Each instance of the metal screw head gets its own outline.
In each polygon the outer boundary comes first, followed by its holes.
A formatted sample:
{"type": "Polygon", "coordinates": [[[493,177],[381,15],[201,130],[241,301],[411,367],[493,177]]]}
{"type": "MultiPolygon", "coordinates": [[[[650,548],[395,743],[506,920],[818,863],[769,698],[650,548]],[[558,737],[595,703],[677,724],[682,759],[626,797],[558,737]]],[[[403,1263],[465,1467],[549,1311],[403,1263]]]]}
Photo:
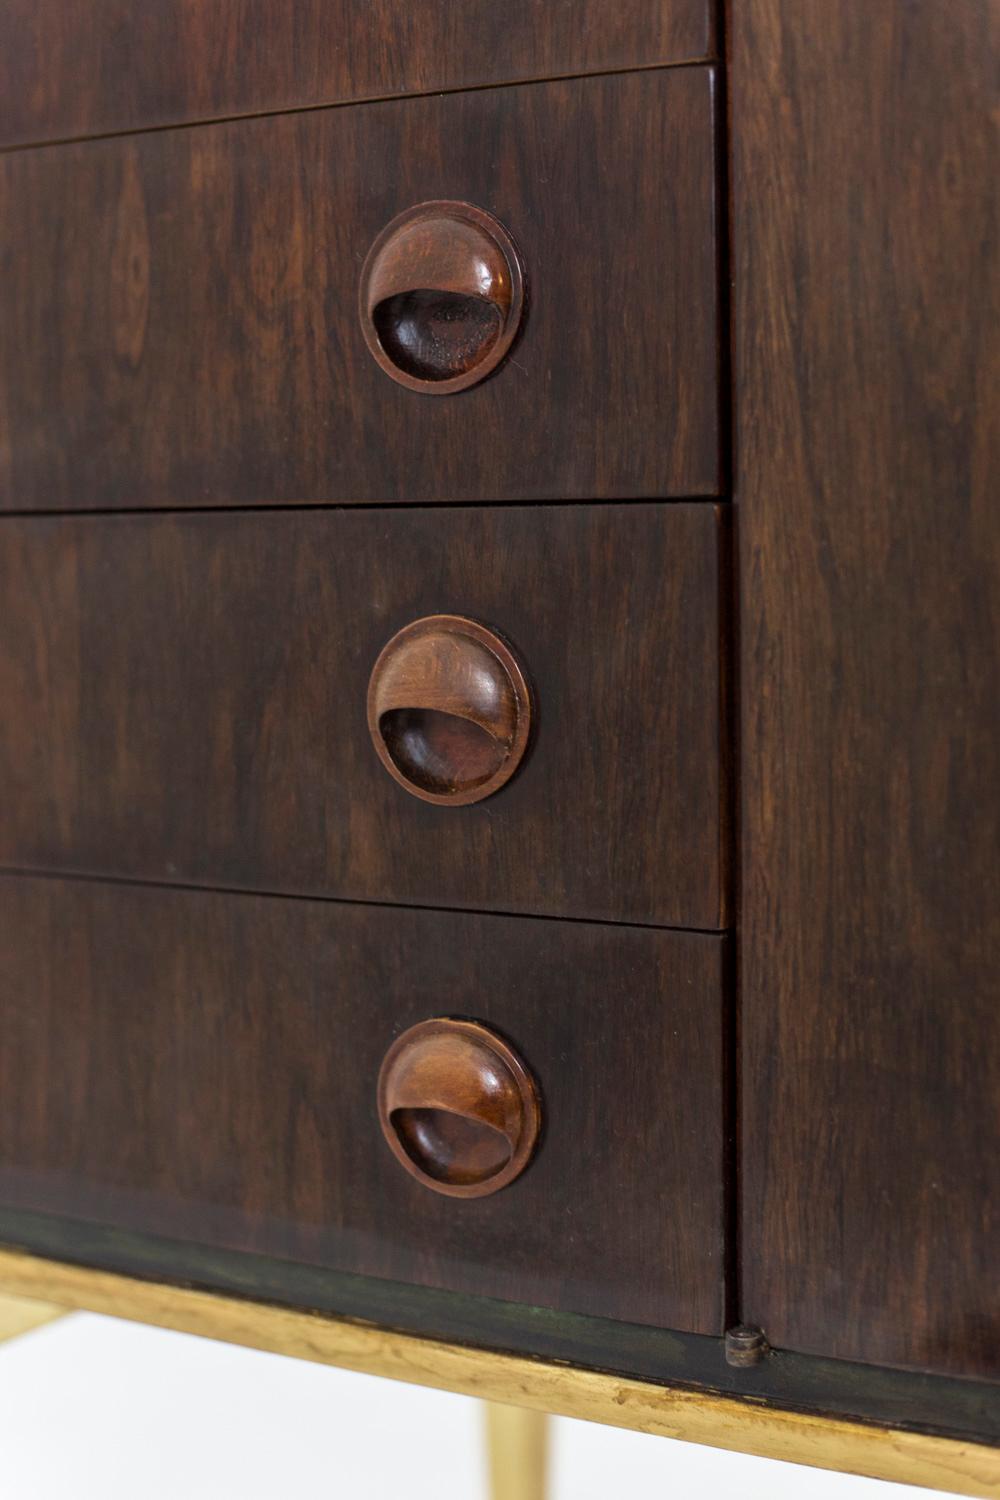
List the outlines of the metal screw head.
{"type": "Polygon", "coordinates": [[[726,1331],[724,1342],[726,1363],[733,1367],[744,1368],[756,1365],[768,1351],[768,1347],[764,1332],[758,1327],[742,1324],[726,1331]]]}

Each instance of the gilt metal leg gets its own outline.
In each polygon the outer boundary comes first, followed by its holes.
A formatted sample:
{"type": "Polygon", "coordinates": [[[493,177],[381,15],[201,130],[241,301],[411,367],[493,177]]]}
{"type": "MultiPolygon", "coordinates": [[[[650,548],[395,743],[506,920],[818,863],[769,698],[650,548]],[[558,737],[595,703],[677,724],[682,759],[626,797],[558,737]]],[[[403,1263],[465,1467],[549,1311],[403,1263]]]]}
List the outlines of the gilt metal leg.
{"type": "Polygon", "coordinates": [[[0,1293],[0,1343],[10,1340],[65,1315],[66,1310],[50,1303],[12,1296],[0,1293]]]}
{"type": "Polygon", "coordinates": [[[546,1500],[548,1441],[548,1418],[543,1412],[484,1402],[484,1420],[489,1468],[491,1500],[546,1500]]]}

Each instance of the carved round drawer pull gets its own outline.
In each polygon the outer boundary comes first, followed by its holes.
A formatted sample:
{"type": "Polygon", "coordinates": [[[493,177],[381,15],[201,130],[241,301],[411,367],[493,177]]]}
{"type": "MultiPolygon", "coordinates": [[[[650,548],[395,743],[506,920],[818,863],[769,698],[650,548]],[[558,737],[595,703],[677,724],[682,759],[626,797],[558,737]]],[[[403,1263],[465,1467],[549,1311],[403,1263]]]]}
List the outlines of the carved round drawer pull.
{"type": "Polygon", "coordinates": [[[441,805],[466,805],[493,794],[512,776],[527,749],[531,714],[530,696],[524,673],[510,648],[494,632],[472,620],[447,614],[420,619],[403,628],[388,642],[375,663],[368,690],[368,724],[377,753],[393,777],[414,796],[441,805]]]}
{"type": "Polygon", "coordinates": [[[517,252],[504,227],[487,212],[461,202],[433,201],[411,208],[394,219],[378,236],[365,259],[360,286],[360,317],[368,347],[381,368],[400,384],[428,394],[442,395],[459,391],[484,379],[501,361],[515,337],[523,313],[523,276],[517,252]]]}
{"type": "Polygon", "coordinates": [[[430,1189],[449,1196],[470,1198],[492,1194],[513,1181],[527,1166],[539,1135],[541,1112],[537,1089],[525,1064],[505,1041],[480,1023],[439,1018],[422,1022],[400,1035],[385,1056],[378,1082],[378,1112],[387,1143],[408,1172],[430,1189]]]}

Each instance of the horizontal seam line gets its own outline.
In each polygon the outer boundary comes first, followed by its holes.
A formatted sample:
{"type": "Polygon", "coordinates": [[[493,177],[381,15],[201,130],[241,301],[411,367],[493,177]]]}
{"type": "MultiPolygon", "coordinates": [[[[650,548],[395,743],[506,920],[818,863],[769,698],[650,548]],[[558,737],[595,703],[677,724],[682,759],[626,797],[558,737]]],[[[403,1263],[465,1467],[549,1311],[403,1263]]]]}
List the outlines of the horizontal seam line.
{"type": "Polygon", "coordinates": [[[313,104],[287,105],[267,109],[228,113],[191,120],[180,119],[160,124],[130,127],[12,143],[0,147],[0,155],[10,155],[22,151],[45,150],[64,146],[164,133],[168,131],[198,129],[238,122],[315,113],[321,111],[474,93],[600,78],[617,77],[632,73],[664,72],[717,65],[719,60],[714,54],[672,62],[658,62],[650,64],[630,64],[619,68],[554,74],[543,77],[521,78],[486,83],[458,85],[327,101],[313,104]]]}
{"type": "Polygon", "coordinates": [[[0,878],[38,880],[84,883],[105,886],[267,899],[384,909],[498,918],[656,931],[711,937],[726,937],[732,929],[681,926],[659,923],[515,911],[498,908],[460,907],[436,904],[348,897],[222,885],[204,885],[186,881],[169,881],[150,878],[54,869],[35,869],[13,866],[0,866],[0,878]]]}
{"type": "Polygon", "coordinates": [[[0,521],[89,518],[124,516],[294,514],[313,512],[394,512],[508,510],[557,509],[690,505],[707,506],[732,504],[729,494],[717,495],[608,498],[597,496],[579,499],[448,501],[303,502],[246,504],[241,502],[198,505],[171,504],[53,508],[0,509],[0,521]]]}

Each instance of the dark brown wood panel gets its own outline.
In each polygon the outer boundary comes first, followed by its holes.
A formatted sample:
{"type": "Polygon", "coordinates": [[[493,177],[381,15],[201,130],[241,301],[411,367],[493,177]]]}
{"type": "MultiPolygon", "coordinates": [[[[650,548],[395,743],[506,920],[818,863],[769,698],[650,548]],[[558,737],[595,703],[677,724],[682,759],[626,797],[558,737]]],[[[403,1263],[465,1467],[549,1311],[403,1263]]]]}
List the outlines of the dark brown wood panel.
{"type": "Polygon", "coordinates": [[[5,1206],[64,1214],[179,1239],[518,1302],[706,1333],[720,1333],[722,1314],[722,1196],[723,938],[629,928],[110,886],[26,878],[0,880],[0,1200],[5,1206]],[[375,1080],[393,1037],[425,1017],[451,1014],[478,1020],[507,1036],[540,1082],[544,1116],[543,1142],[522,1177],[491,1197],[459,1200],[428,1191],[403,1170],[381,1136],[375,1080]]]}
{"type": "Polygon", "coordinates": [[[712,69],[695,67],[373,104],[13,153],[0,159],[0,428],[0,507],[46,509],[699,496],[720,492],[712,69]],[[358,283],[365,255],[376,236],[401,210],[431,199],[467,200],[503,221],[523,255],[529,304],[516,346],[490,379],[462,393],[431,398],[397,384],[380,369],[367,348],[358,311],[358,283]]]}
{"type": "Polygon", "coordinates": [[[7,519],[0,531],[0,864],[272,891],[717,928],[726,924],[725,720],[720,669],[720,528],[713,507],[636,505],[7,519]],[[503,632],[524,662],[534,688],[533,740],[518,774],[490,799],[463,807],[436,806],[411,795],[393,780],[376,753],[366,721],[367,681],[381,649],[401,626],[440,610],[471,616],[503,632]]]}
{"type": "Polygon", "coordinates": [[[60,4],[58,0],[6,0],[0,20],[0,146],[378,97],[707,59],[715,54],[714,0],[510,0],[303,0],[291,6],[267,0],[223,0],[197,7],[180,0],[100,0],[84,8],[60,4]]]}
{"type": "Polygon", "coordinates": [[[995,478],[1000,470],[995,105],[1000,12],[989,6],[783,0],[732,7],[738,494],[741,526],[743,747],[743,1312],[783,1348],[988,1378],[1000,1376],[1000,1009],[997,985],[1000,572],[995,478]]]}

